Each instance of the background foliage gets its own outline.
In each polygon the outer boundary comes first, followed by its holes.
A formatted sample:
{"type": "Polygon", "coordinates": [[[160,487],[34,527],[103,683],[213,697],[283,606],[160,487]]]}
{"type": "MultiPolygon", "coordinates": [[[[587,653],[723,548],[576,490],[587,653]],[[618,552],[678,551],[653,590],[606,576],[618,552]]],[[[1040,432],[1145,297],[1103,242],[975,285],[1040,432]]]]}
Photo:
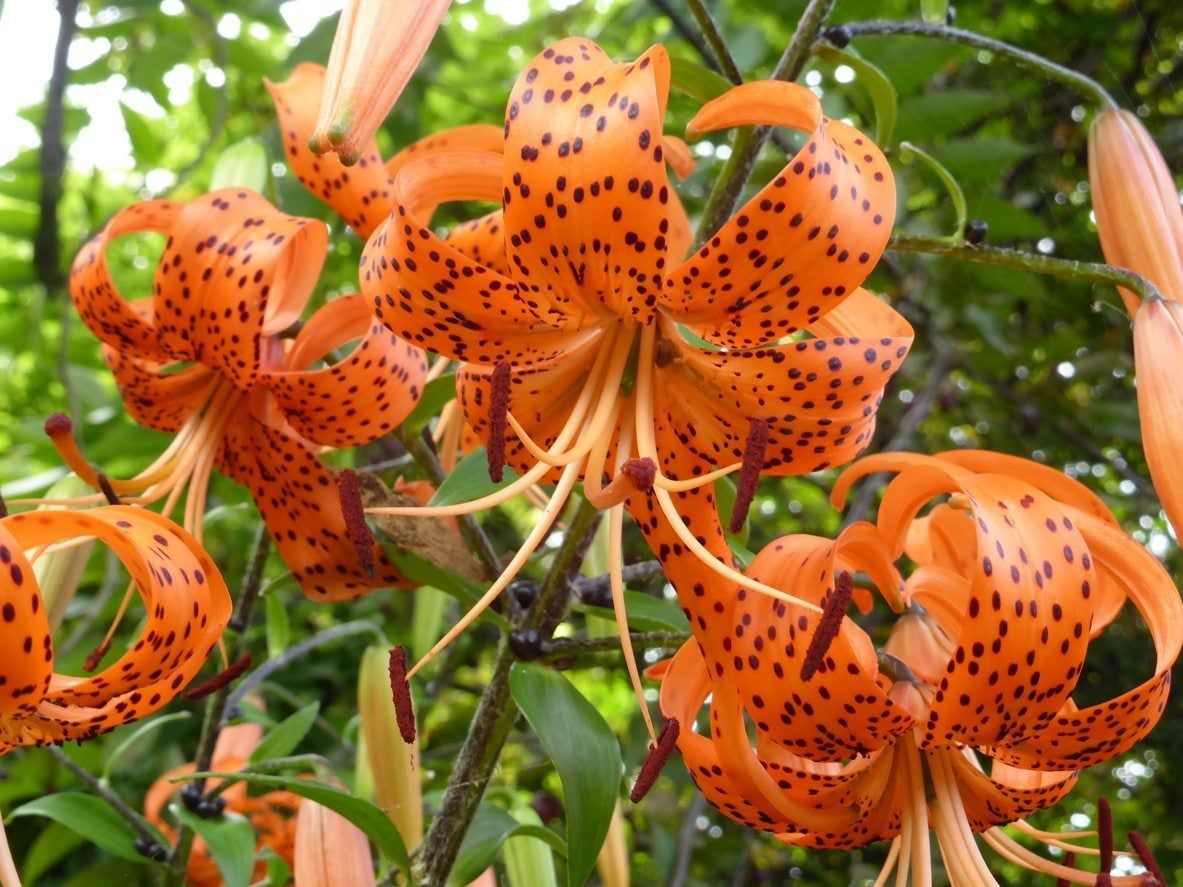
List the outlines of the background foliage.
{"type": "MultiPolygon", "coordinates": [[[[154,194],[187,199],[204,190],[221,150],[244,138],[259,137],[272,160],[269,193],[288,212],[325,218],[335,235],[320,297],[353,289],[360,244],[285,171],[264,78],[282,79],[298,61],[326,59],[336,17],[324,17],[303,37],[292,36],[288,16],[317,6],[304,0],[85,1],[78,10],[60,136],[69,153],[57,218],[39,212],[41,177],[36,142],[3,159],[0,181],[0,476],[7,497],[44,491],[62,472],[40,426],[50,412],[66,409],[75,417],[88,454],[111,475],[131,474],[165,445],[125,416],[95,341],[74,318],[61,276],[80,243],[119,207],[154,194]],[[102,83],[115,90],[134,163],[105,163],[79,149],[102,83]],[[37,237],[60,244],[60,264],[33,249],[37,237]]],[[[917,343],[882,408],[876,447],[930,451],[974,445],[1033,457],[1068,471],[1102,494],[1125,525],[1178,573],[1182,562],[1151,489],[1138,438],[1129,325],[1115,292],[1009,271],[908,255],[888,255],[870,284],[891,294],[918,329],[917,343]]],[[[886,72],[900,98],[895,142],[907,138],[942,160],[964,186],[971,216],[988,222],[991,242],[1072,258],[1101,259],[1089,208],[1085,155],[1088,115],[1081,97],[973,50],[909,37],[866,37],[851,45],[886,72]]],[[[447,125],[501,120],[506,95],[521,64],[551,40],[570,33],[588,34],[617,58],[632,57],[659,40],[678,58],[701,60],[682,0],[457,0],[421,69],[379,138],[386,153],[447,125]]],[[[983,1],[958,6],[957,25],[1030,48],[1093,76],[1146,119],[1174,170],[1183,170],[1183,15],[1174,0],[1049,0],[1009,3],[983,1]]],[[[860,883],[877,870],[883,847],[849,854],[805,853],[739,828],[698,802],[681,765],[674,764],[642,806],[626,807],[636,884],[860,883]]],[[[1045,828],[1091,823],[1099,793],[1113,798],[1118,829],[1142,829],[1170,876],[1183,881],[1183,705],[1177,693],[1158,730],[1131,755],[1086,774],[1068,802],[1036,819],[1045,828]]],[[[339,622],[370,619],[390,640],[421,648],[436,611],[447,617],[448,599],[392,591],[340,606],[309,605],[271,557],[265,615],[246,637],[258,659],[339,622]]],[[[344,641],[302,659],[264,687],[268,719],[278,721],[309,702],[319,702],[322,715],[299,748],[325,755],[348,780],[357,741],[355,678],[361,645],[344,641]]],[[[427,799],[442,789],[483,687],[498,630],[487,625],[468,634],[430,678],[420,706],[427,799]]],[[[148,883],[150,867],[117,858],[43,818],[21,816],[8,825],[15,853],[48,884],[148,883]]],[[[802,4],[796,0],[722,0],[709,4],[745,77],[767,74],[788,41],[802,4]]],[[[753,515],[750,548],[789,531],[834,532],[843,520],[825,501],[830,477],[765,480],[753,515]]],[[[489,800],[511,813],[533,802],[546,822],[562,817],[560,781],[524,717],[503,756],[489,800]]],[[[617,654],[606,654],[566,673],[621,739],[625,766],[632,774],[644,753],[643,731],[617,654]]],[[[154,776],[193,757],[201,707],[178,701],[169,712],[191,710],[193,717],[172,720],[113,767],[113,785],[135,807],[154,776]]],[[[103,631],[121,589],[103,557],[94,558],[59,639],[59,667],[76,669],[103,631]]],[[[1082,687],[1085,698],[1142,681],[1153,660],[1143,629],[1129,613],[1093,649],[1082,687]]],[[[258,519],[241,489],[219,480],[205,538],[233,589],[243,574],[258,519]]],[[[929,169],[903,162],[892,152],[902,197],[898,226],[909,233],[942,234],[953,230],[951,202],[929,169]]],[[[4,758],[0,806],[5,812],[43,794],[80,787],[46,752],[31,749],[4,758]]],[[[814,58],[805,71],[831,116],[850,116],[872,132],[875,119],[866,89],[848,70],[814,58]]],[[[161,245],[149,236],[122,239],[111,256],[124,293],[144,292],[161,245]]],[[[914,0],[839,0],[832,22],[920,16],[914,0]]],[[[728,151],[721,136],[696,147],[699,168],[683,190],[692,211],[700,206],[728,151]]],[[[501,551],[511,550],[533,517],[521,504],[481,518],[501,551]]],[[[93,773],[126,736],[126,729],[68,753],[93,773]]],[[[681,94],[671,101],[670,131],[679,133],[698,103],[681,94]]],[[[398,458],[398,445],[381,442],[348,458],[366,464],[398,458]]],[[[765,182],[783,158],[770,146],[753,181],[765,182]]],[[[20,5],[9,4],[0,28],[21,29],[20,5]]],[[[45,107],[33,104],[20,115],[41,128],[45,107]]],[[[582,630],[587,617],[577,611],[560,631],[582,630]]],[[[999,867],[1004,883],[1026,884],[1025,875],[999,867]]],[[[630,537],[633,557],[648,556],[638,538],[630,537]]],[[[660,586],[640,583],[635,588],[660,598],[660,586]]]]}

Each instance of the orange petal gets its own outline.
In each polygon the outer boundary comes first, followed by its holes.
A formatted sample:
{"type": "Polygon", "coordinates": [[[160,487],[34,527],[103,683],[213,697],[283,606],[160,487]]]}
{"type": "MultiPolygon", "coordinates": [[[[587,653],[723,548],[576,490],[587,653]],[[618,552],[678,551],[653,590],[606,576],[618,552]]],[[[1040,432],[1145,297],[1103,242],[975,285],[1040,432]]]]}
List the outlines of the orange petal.
{"type": "Polygon", "coordinates": [[[1134,344],[1138,402],[1144,450],[1156,492],[1176,533],[1183,532],[1183,477],[1178,473],[1183,466],[1183,435],[1179,428],[1179,418],[1183,413],[1183,394],[1179,385],[1179,375],[1183,365],[1183,314],[1176,302],[1153,299],[1144,301],[1136,314],[1134,326],[1134,344]]]}
{"type": "Polygon", "coordinates": [[[488,152],[501,157],[504,146],[504,133],[502,127],[491,124],[469,124],[449,128],[427,136],[405,147],[390,158],[385,165],[392,179],[406,163],[423,153],[462,151],[488,152]]]}
{"type": "Polygon", "coordinates": [[[772,182],[760,191],[689,260],[667,274],[664,299],[676,318],[713,343],[730,348],[749,348],[787,336],[816,322],[861,286],[885,248],[894,217],[895,193],[893,174],[879,150],[868,137],[842,122],[823,118],[817,98],[803,86],[768,80],[736,87],[704,106],[688,128],[693,135],[738,125],[775,123],[811,133],[809,141],[772,182]]]}
{"type": "Polygon", "coordinates": [[[506,250],[504,224],[501,210],[499,209],[480,217],[457,225],[448,233],[447,242],[468,257],[501,275],[510,275],[510,270],[506,250]]]}
{"type": "Polygon", "coordinates": [[[632,64],[613,63],[599,46],[584,38],[568,38],[549,47],[529,64],[511,92],[505,127],[504,215],[510,261],[518,281],[531,292],[551,291],[558,313],[575,317],[602,312],[645,320],[652,316],[667,265],[670,189],[665,169],[662,135],[665,104],[669,86],[669,59],[663,47],[654,46],[632,64]]]}
{"type": "Polygon", "coordinates": [[[1009,824],[1058,803],[1065,798],[1076,784],[1078,773],[1074,771],[1050,772],[1013,767],[1001,761],[992,761],[989,776],[964,754],[949,753],[949,759],[952,763],[961,798],[971,829],[976,833],[992,826],[1009,824]]]}
{"type": "Polygon", "coordinates": [[[263,373],[259,383],[272,391],[288,422],[305,438],[327,446],[346,447],[367,444],[391,432],[414,408],[425,384],[427,365],[424,353],[396,338],[371,315],[372,303],[361,295],[338,298],[315,313],[296,340],[286,370],[263,373]],[[359,337],[361,341],[351,354],[334,365],[315,370],[305,369],[314,360],[359,337]],[[314,347],[300,347],[315,337],[314,347]],[[319,333],[327,328],[332,328],[328,336],[319,333]]]}
{"type": "Polygon", "coordinates": [[[375,884],[374,866],[369,843],[364,833],[345,818],[318,804],[305,800],[300,806],[296,818],[294,877],[301,887],[331,887],[344,884],[369,887],[375,884]]]}
{"type": "Polygon", "coordinates": [[[160,362],[150,359],[139,358],[130,353],[103,345],[102,356],[113,375],[128,412],[137,423],[157,431],[178,432],[189,417],[204,403],[216,381],[216,373],[198,364],[180,367],[173,361],[160,362]]]}
{"type": "Polygon", "coordinates": [[[318,279],[327,249],[327,232],[323,223],[284,215],[261,196],[243,189],[227,189],[203,196],[184,207],[178,215],[156,272],[154,321],[161,346],[173,359],[198,361],[217,371],[244,391],[252,387],[260,370],[262,337],[283,331],[299,317],[318,279]]]}
{"type": "MultiPolygon", "coordinates": [[[[49,686],[53,670],[53,653],[48,611],[43,602],[32,567],[24,555],[21,544],[0,521],[0,644],[6,652],[0,671],[4,680],[0,684],[0,716],[5,722],[34,715],[49,686]]],[[[4,742],[5,729],[0,735],[0,743],[4,742]]]]}
{"type": "MultiPolygon", "coordinates": [[[[1130,270],[1147,278],[1169,299],[1183,299],[1183,212],[1172,176],[1151,136],[1135,115],[1123,110],[1106,110],[1097,117],[1090,130],[1088,155],[1090,189],[1098,233],[1106,259],[1110,264],[1130,270]]],[[[1132,316],[1137,312],[1138,298],[1124,288],[1119,290],[1132,316]]]]}
{"type": "Polygon", "coordinates": [[[304,63],[297,66],[288,79],[281,83],[265,82],[275,104],[285,157],[290,169],[307,190],[332,208],[364,240],[388,214],[392,204],[391,192],[392,175],[386,170],[372,138],[361,144],[354,163],[347,169],[335,155],[317,156],[308,145],[314,131],[325,84],[325,69],[318,65],[304,63]]]}
{"type": "Polygon", "coordinates": [[[280,554],[308,597],[314,600],[333,601],[354,599],[375,589],[409,585],[375,544],[376,576],[370,577],[363,569],[356,550],[348,538],[335,476],[291,429],[274,426],[256,416],[243,413],[230,423],[219,459],[220,469],[250,490],[280,554]]]}
{"type": "Polygon", "coordinates": [[[423,57],[450,4],[450,0],[424,0],[414,3],[400,3],[393,0],[347,0],[339,21],[329,61],[326,85],[312,142],[317,153],[336,152],[344,164],[353,165],[395,104],[423,57]]]}

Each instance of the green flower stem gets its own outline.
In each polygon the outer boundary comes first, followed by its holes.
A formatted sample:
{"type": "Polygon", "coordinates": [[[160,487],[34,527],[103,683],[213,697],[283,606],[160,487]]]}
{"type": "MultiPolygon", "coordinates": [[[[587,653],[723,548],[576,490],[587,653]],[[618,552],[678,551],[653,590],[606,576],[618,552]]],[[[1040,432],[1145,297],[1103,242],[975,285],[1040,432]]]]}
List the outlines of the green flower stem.
{"type": "MultiPolygon", "coordinates": [[[[443,887],[453,866],[461,844],[475,814],[518,713],[511,700],[508,675],[515,658],[507,639],[503,637],[493,673],[482,696],[465,741],[459,753],[447,788],[421,847],[422,855],[415,866],[414,881],[429,887],[443,887]]],[[[599,523],[600,512],[586,500],[581,500],[535,600],[518,628],[538,630],[545,638],[564,616],[574,583],[599,523]]]]}
{"type": "Polygon", "coordinates": [[[700,29],[720,72],[735,84],[743,83],[743,79],[718,27],[706,6],[704,0],[686,0],[686,4],[700,29]]]}
{"type": "Polygon", "coordinates": [[[888,36],[894,35],[927,37],[984,50],[1009,59],[1021,67],[1066,86],[1084,95],[1104,108],[1117,108],[1116,102],[1102,86],[1084,74],[1053,62],[1033,52],[976,33],[945,25],[914,21],[887,21],[877,20],[842,24],[843,28],[853,37],[877,35],[888,36]]]}
{"type": "Polygon", "coordinates": [[[896,235],[889,241],[888,249],[898,252],[922,253],[945,256],[961,260],[1021,270],[1094,284],[1122,287],[1136,293],[1143,299],[1163,297],[1158,289],[1148,280],[1130,271],[1104,264],[1077,261],[989,246],[950,243],[947,239],[896,235]]]}
{"type": "MultiPolygon", "coordinates": [[[[600,638],[558,638],[545,643],[540,660],[551,662],[578,656],[603,652],[621,652],[620,637],[613,635],[600,638]]],[[[630,637],[635,650],[652,649],[676,649],[692,637],[691,632],[661,631],[631,632],[630,637]]]]}
{"type": "MultiPolygon", "coordinates": [[[[701,244],[721,228],[733,212],[754,167],[760,152],[772,131],[770,126],[744,127],[737,130],[732,145],[732,152],[709,196],[697,230],[697,242],[701,244]]],[[[836,0],[811,0],[799,21],[793,37],[771,75],[771,79],[793,81],[799,76],[818,38],[822,27],[835,4],[836,0]]]]}

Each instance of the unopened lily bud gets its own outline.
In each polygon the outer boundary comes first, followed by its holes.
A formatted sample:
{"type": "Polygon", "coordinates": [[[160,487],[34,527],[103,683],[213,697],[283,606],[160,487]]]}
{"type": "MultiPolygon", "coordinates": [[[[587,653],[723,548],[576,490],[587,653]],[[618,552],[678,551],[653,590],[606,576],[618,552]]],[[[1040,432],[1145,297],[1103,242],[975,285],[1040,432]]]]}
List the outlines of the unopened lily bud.
{"type": "MultiPolygon", "coordinates": [[[[94,547],[94,539],[90,539],[59,551],[51,551],[38,558],[33,565],[47,612],[51,630],[56,630],[60,625],[81,581],[94,547]]],[[[92,490],[87,484],[75,475],[70,474],[53,484],[46,493],[46,498],[57,500],[66,500],[90,494],[92,490]]],[[[38,510],[58,507],[43,505],[38,510]]]]}
{"type": "Polygon", "coordinates": [[[354,887],[372,887],[376,884],[373,860],[368,839],[363,832],[345,818],[318,804],[306,800],[301,803],[297,814],[294,862],[294,881],[302,887],[334,887],[339,884],[354,887]]]}
{"type": "Polygon", "coordinates": [[[1183,435],[1178,424],[1183,407],[1183,388],[1179,381],[1183,368],[1183,303],[1154,298],[1144,301],[1134,317],[1134,341],[1137,393],[1144,450],[1155,490],[1177,536],[1183,532],[1183,435]]]}
{"type": "MultiPolygon", "coordinates": [[[[558,887],[552,848],[540,838],[526,835],[519,835],[506,840],[502,853],[508,887],[558,887]]],[[[541,826],[542,821],[532,808],[524,806],[513,814],[521,824],[541,826]]]]}
{"type": "Polygon", "coordinates": [[[389,650],[380,646],[372,646],[364,652],[360,666],[358,692],[362,738],[375,800],[394,824],[408,847],[416,847],[423,840],[423,820],[418,741],[406,742],[401,734],[395,711],[389,666],[389,650]]]}
{"type": "Polygon", "coordinates": [[[598,855],[596,865],[604,887],[630,887],[629,851],[622,808],[618,800],[615,808],[605,840],[598,855]]]}
{"type": "Polygon", "coordinates": [[[336,152],[341,162],[348,166],[356,162],[398,99],[423,57],[450,4],[450,0],[347,0],[339,20],[329,60],[326,82],[315,132],[310,143],[313,151],[320,154],[336,152]]]}
{"type": "MultiPolygon", "coordinates": [[[[1146,277],[1167,299],[1183,299],[1183,210],[1170,172],[1160,151],[1142,123],[1129,111],[1112,109],[1104,111],[1093,123],[1089,137],[1089,181],[1099,238],[1107,262],[1146,277]]],[[[1124,288],[1121,293],[1131,315],[1136,314],[1138,299],[1124,288]]]]}

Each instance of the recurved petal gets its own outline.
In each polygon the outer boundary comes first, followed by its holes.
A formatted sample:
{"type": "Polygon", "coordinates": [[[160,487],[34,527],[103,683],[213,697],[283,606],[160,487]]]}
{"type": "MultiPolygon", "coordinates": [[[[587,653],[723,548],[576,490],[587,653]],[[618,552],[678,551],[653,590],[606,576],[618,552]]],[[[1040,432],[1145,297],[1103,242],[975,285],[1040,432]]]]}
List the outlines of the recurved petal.
{"type": "Polygon", "coordinates": [[[349,541],[335,476],[290,427],[276,427],[271,416],[265,419],[242,410],[229,424],[219,457],[219,465],[226,474],[249,488],[281,556],[309,598],[322,601],[349,600],[383,587],[407,587],[410,583],[401,576],[375,543],[376,574],[372,577],[365,573],[353,544],[349,541]]]}
{"type": "Polygon", "coordinates": [[[284,330],[299,317],[317,281],[327,248],[327,231],[321,222],[285,215],[256,193],[241,189],[226,189],[202,196],[184,207],[177,217],[156,272],[154,318],[161,345],[173,359],[198,361],[216,370],[244,391],[255,384],[261,364],[263,338],[284,330]]]}
{"type": "Polygon", "coordinates": [[[350,295],[333,300],[314,314],[295,340],[284,371],[263,372],[259,384],[271,390],[289,423],[306,439],[331,447],[346,447],[367,444],[391,432],[413,409],[423,390],[427,369],[425,353],[397,338],[372,316],[372,302],[361,295],[350,295]],[[353,352],[336,364],[317,369],[308,369],[312,364],[348,342],[361,340],[353,352]]]}
{"type": "Polygon", "coordinates": [[[942,753],[948,755],[971,828],[977,833],[991,826],[1009,824],[1053,805],[1064,799],[1076,784],[1078,771],[1051,772],[1019,768],[996,760],[991,763],[990,774],[986,774],[972,751],[959,752],[949,751],[942,753]]]}
{"type": "Polygon", "coordinates": [[[1001,760],[1022,767],[1053,770],[1081,769],[1108,760],[1129,750],[1150,732],[1163,714],[1170,688],[1171,670],[1183,645],[1183,603],[1170,576],[1152,554],[1121,531],[1097,519],[1078,513],[1076,519],[1093,558],[1105,566],[1122,586],[1148,626],[1156,651],[1155,675],[1137,687],[1113,699],[1079,710],[1068,706],[1038,731],[1031,731],[1015,740],[1002,740],[992,753],[1001,760]]]}
{"type": "Polygon", "coordinates": [[[374,299],[376,316],[402,340],[456,360],[491,366],[506,361],[518,367],[559,357],[580,334],[561,332],[538,319],[549,298],[522,297],[514,281],[476,261],[434,233],[416,209],[454,200],[500,200],[501,161],[488,151],[423,152],[403,165],[395,180],[395,208],[367,244],[361,262],[360,275],[363,294],[374,299]]]}
{"type": "Polygon", "coordinates": [[[1144,450],[1156,492],[1176,533],[1183,532],[1183,444],[1183,432],[1178,423],[1183,411],[1183,391],[1178,383],[1183,368],[1183,307],[1177,302],[1152,299],[1143,302],[1136,315],[1134,326],[1134,344],[1138,402],[1144,450]]]}
{"type": "Polygon", "coordinates": [[[128,301],[118,290],[110,274],[105,252],[113,241],[124,235],[141,232],[150,232],[169,235],[184,205],[168,200],[151,200],[132,205],[113,216],[106,226],[79,251],[71,269],[69,283],[71,297],[81,318],[90,331],[105,344],[118,351],[142,357],[165,359],[167,355],[159,343],[151,315],[133,307],[137,300],[128,301]]]}
{"type": "Polygon", "coordinates": [[[355,163],[346,168],[334,154],[316,155],[308,145],[315,128],[325,84],[325,69],[319,65],[304,63],[297,66],[288,79],[281,83],[265,82],[275,104],[285,157],[289,168],[309,192],[331,207],[364,240],[388,214],[392,204],[392,176],[383,163],[372,137],[358,147],[355,163]]]}
{"type": "Polygon", "coordinates": [[[300,804],[296,819],[294,874],[296,882],[303,887],[333,887],[337,885],[355,885],[359,887],[371,887],[375,884],[374,865],[368,840],[362,831],[342,816],[316,803],[305,800],[300,804]]]}
{"type": "Polygon", "coordinates": [[[53,670],[53,652],[51,631],[48,616],[32,567],[24,555],[22,543],[8,530],[5,521],[0,521],[0,644],[6,652],[0,667],[0,719],[13,719],[34,715],[49,686],[53,670]]]}
{"type": "Polygon", "coordinates": [[[842,122],[824,118],[817,97],[804,87],[775,80],[739,85],[703,107],[688,129],[692,135],[738,125],[771,124],[786,126],[810,133],[810,140],[773,181],[760,191],[693,256],[667,274],[663,301],[673,316],[713,343],[730,348],[752,348],[808,327],[856,291],[870,273],[886,246],[895,212],[895,181],[886,160],[870,138],[842,122]]]}
{"type": "Polygon", "coordinates": [[[510,263],[523,293],[552,293],[554,311],[564,324],[583,315],[607,313],[644,320],[651,317],[658,300],[669,249],[670,189],[665,169],[662,130],[670,76],[668,55],[657,45],[632,63],[613,63],[599,46],[583,38],[567,38],[549,47],[529,64],[512,91],[505,127],[504,213],[510,263]]]}
{"type": "MultiPolygon", "coordinates": [[[[1183,211],[1173,179],[1157,146],[1138,118],[1126,110],[1106,110],[1095,119],[1089,134],[1089,180],[1098,233],[1106,259],[1110,264],[1133,271],[1149,279],[1169,299],[1183,299],[1183,211]]],[[[1126,290],[1119,289],[1132,316],[1138,309],[1138,298],[1126,290]]]]}
{"type": "Polygon", "coordinates": [[[104,345],[101,355],[114,376],[125,406],[137,423],[157,431],[175,433],[206,399],[216,379],[216,373],[197,363],[172,372],[173,361],[162,363],[149,359],[138,358],[104,345]]]}
{"type": "Polygon", "coordinates": [[[506,249],[504,223],[502,211],[498,209],[485,215],[457,225],[448,233],[447,242],[472,260],[502,275],[509,275],[510,271],[506,249]]]}

